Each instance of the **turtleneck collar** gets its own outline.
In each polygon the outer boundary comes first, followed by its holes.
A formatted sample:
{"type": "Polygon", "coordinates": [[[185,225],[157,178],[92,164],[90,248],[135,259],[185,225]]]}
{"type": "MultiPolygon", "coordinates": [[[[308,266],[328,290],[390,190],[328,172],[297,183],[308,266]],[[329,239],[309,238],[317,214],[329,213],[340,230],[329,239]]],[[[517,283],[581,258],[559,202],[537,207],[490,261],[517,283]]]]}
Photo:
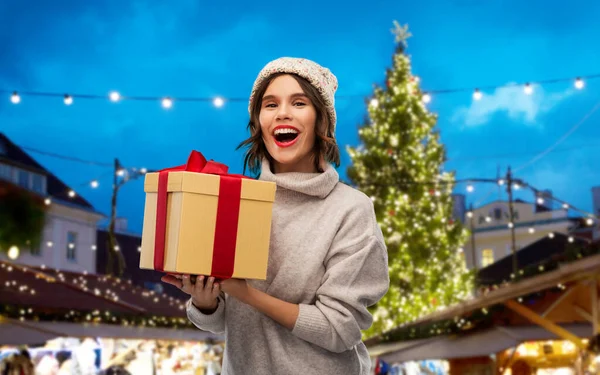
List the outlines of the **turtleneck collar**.
{"type": "Polygon", "coordinates": [[[329,195],[339,181],[339,175],[333,166],[325,162],[324,172],[320,173],[313,173],[291,172],[274,174],[271,170],[269,161],[265,158],[262,161],[260,176],[259,180],[275,182],[278,189],[282,188],[290,191],[320,198],[324,198],[329,195]]]}

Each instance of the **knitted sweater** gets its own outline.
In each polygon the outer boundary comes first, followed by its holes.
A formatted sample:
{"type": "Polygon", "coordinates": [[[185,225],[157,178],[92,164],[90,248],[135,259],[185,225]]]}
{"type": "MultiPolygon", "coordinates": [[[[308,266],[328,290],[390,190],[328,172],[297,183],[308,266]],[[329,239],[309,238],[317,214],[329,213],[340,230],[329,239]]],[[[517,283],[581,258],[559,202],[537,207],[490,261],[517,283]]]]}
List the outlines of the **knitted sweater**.
{"type": "Polygon", "coordinates": [[[188,301],[187,312],[189,320],[202,330],[225,335],[225,350],[222,375],[303,374],[338,374],[361,375],[370,373],[371,364],[367,349],[361,340],[361,331],[369,328],[373,319],[367,308],[385,295],[389,286],[387,253],[382,234],[375,217],[372,202],[366,195],[340,182],[337,171],[329,164],[323,173],[290,173],[272,174],[267,161],[262,164],[261,180],[277,182],[277,189],[273,212],[269,261],[266,281],[248,280],[249,285],[270,295],[291,303],[299,304],[299,314],[294,329],[290,331],[262,313],[232,297],[221,295],[217,311],[209,315],[203,314],[188,301]]]}

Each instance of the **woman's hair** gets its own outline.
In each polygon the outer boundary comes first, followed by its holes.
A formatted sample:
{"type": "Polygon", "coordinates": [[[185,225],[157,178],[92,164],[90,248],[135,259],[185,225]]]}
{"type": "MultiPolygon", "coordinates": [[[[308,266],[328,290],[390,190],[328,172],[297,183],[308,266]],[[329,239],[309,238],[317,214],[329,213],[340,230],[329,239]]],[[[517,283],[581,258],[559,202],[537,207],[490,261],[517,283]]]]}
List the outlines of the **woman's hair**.
{"type": "Polygon", "coordinates": [[[287,74],[291,75],[299,84],[304,93],[312,103],[316,111],[315,136],[315,142],[312,156],[317,170],[321,171],[320,160],[322,159],[330,163],[334,163],[337,168],[340,164],[340,155],[338,147],[331,128],[332,128],[326,108],[325,102],[315,87],[314,87],[305,79],[297,75],[288,73],[277,73],[272,75],[261,84],[257,89],[254,102],[251,104],[250,115],[250,120],[248,124],[248,129],[251,137],[240,143],[237,149],[244,147],[248,147],[244,160],[244,174],[247,168],[256,175],[260,170],[262,158],[266,157],[272,165],[274,159],[268,152],[264,143],[259,118],[262,105],[262,99],[270,83],[276,78],[282,75],[287,74]]]}

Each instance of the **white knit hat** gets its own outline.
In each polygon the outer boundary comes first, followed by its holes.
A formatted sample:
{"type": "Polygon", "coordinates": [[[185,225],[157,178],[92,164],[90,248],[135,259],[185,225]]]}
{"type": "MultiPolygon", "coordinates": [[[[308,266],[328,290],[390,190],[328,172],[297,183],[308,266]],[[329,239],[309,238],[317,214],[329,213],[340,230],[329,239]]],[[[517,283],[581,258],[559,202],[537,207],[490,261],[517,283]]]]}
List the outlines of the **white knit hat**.
{"type": "Polygon", "coordinates": [[[338,86],[337,78],[332,74],[330,70],[310,60],[302,58],[282,57],[268,63],[260,72],[254,83],[250,97],[248,110],[251,112],[252,104],[258,88],[262,82],[272,75],[278,73],[292,73],[304,78],[319,91],[324,101],[330,119],[332,135],[335,134],[336,119],[335,102],[334,96],[338,86]]]}

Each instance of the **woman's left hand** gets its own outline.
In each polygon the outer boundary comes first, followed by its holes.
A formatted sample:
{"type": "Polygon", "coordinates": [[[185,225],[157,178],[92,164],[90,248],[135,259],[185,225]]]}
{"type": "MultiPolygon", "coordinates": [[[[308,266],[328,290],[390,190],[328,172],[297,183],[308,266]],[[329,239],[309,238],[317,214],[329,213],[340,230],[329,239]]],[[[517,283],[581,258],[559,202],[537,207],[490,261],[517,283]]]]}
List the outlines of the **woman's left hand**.
{"type": "Polygon", "coordinates": [[[231,296],[241,301],[246,302],[249,296],[251,287],[248,284],[245,279],[232,279],[234,278],[220,281],[221,290],[231,296]]]}

